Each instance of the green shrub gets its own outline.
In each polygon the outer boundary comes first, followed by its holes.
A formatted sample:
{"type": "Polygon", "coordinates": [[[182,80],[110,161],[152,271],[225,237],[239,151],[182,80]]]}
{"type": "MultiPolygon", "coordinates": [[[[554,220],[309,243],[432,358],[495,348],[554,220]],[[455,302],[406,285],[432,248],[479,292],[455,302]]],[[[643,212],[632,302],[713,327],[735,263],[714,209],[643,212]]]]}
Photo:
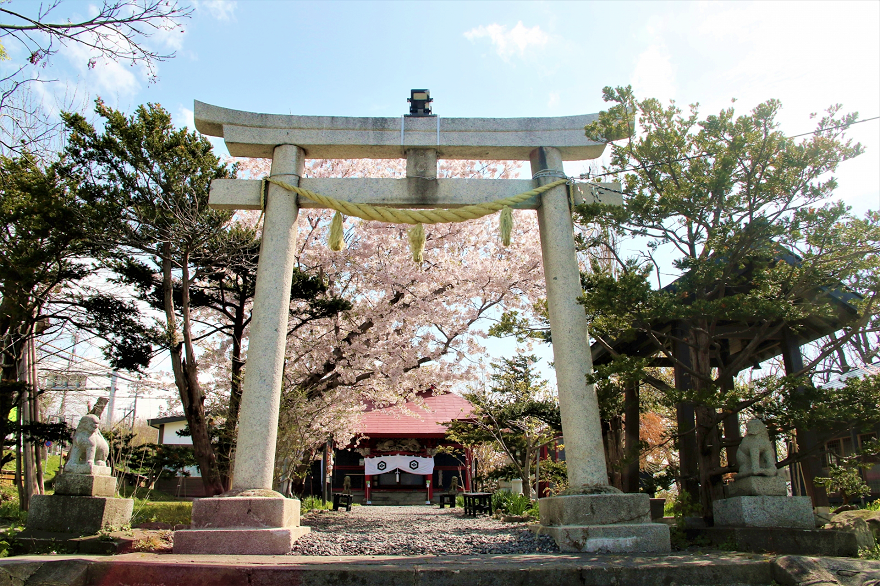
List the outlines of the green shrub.
{"type": "Polygon", "coordinates": [[[301,499],[301,514],[304,514],[311,510],[318,509],[332,509],[332,501],[322,502],[321,498],[313,495],[309,495],[301,499]]]}
{"type": "Polygon", "coordinates": [[[492,507],[493,511],[500,511],[508,515],[522,516],[528,510],[532,508],[532,502],[527,495],[515,494],[504,491],[498,491],[492,494],[492,507]]]}
{"type": "Polygon", "coordinates": [[[682,491],[678,494],[673,503],[671,509],[672,515],[676,521],[676,526],[682,529],[684,528],[685,518],[690,517],[698,516],[701,511],[701,505],[697,502],[693,502],[692,498],[689,492],[682,491]]]}
{"type": "Polygon", "coordinates": [[[876,544],[874,547],[870,548],[864,547],[859,549],[858,556],[860,558],[868,560],[880,560],[880,544],[876,544]]]}

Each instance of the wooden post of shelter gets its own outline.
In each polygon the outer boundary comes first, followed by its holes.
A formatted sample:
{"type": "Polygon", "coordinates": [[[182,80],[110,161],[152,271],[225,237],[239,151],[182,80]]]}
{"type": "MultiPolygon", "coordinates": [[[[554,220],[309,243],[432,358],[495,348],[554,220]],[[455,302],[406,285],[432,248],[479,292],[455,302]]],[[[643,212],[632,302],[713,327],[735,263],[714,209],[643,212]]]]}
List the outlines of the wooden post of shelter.
{"type": "MultiPolygon", "coordinates": [[[[693,403],[683,402],[676,405],[676,420],[678,432],[679,460],[679,472],[681,479],[681,489],[690,495],[693,503],[700,503],[698,461],[698,449],[696,435],[696,424],[695,409],[693,403]]],[[[686,328],[679,325],[677,337],[680,341],[676,343],[674,350],[675,359],[674,370],[675,387],[681,392],[691,388],[690,374],[685,369],[691,365],[690,346],[684,341],[687,334],[686,328]]]]}
{"type": "MultiPolygon", "coordinates": [[[[827,493],[824,487],[815,484],[814,479],[821,474],[822,464],[817,431],[798,428],[796,432],[797,451],[810,454],[800,461],[800,466],[807,495],[811,497],[814,507],[825,507],[829,506],[827,493]]],[[[786,374],[791,375],[803,371],[804,367],[800,346],[800,341],[788,331],[782,340],[782,353],[786,374]]]]}
{"type": "Polygon", "coordinates": [[[623,472],[623,488],[626,493],[639,493],[639,454],[640,450],[639,433],[640,423],[639,400],[639,384],[634,382],[626,384],[624,401],[625,425],[625,453],[627,462],[623,472]]]}

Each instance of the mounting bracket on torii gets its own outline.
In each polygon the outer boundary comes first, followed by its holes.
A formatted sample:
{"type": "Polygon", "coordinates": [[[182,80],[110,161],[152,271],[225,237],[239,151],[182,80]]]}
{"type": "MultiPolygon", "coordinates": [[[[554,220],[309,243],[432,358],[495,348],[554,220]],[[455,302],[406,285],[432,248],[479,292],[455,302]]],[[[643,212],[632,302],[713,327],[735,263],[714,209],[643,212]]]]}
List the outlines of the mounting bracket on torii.
{"type": "MultiPolygon", "coordinates": [[[[437,116],[386,118],[274,115],[227,109],[195,101],[195,127],[204,134],[223,137],[231,156],[272,158],[271,174],[283,182],[344,201],[401,208],[449,208],[493,201],[534,189],[564,177],[562,161],[595,159],[606,146],[586,139],[583,127],[597,119],[597,114],[552,118],[444,118],[437,116]],[[302,178],[305,158],[407,158],[406,179],[314,179],[302,178]],[[437,159],[530,160],[533,180],[469,179],[437,179],[437,159]]],[[[261,180],[215,180],[211,185],[210,206],[225,209],[266,209],[250,333],[247,370],[244,379],[232,489],[234,493],[272,490],[272,484],[290,290],[282,284],[291,282],[296,250],[298,208],[321,206],[271,183],[261,203],[261,180]]],[[[562,423],[570,488],[592,494],[605,492],[608,483],[597,397],[585,377],[592,369],[587,324],[583,309],[577,302],[581,290],[567,185],[559,185],[515,207],[537,210],[562,423]]],[[[596,187],[578,185],[574,201],[621,203],[618,184],[601,184],[596,187]]],[[[215,536],[204,530],[200,536],[183,530],[186,552],[220,553],[215,536]]],[[[264,553],[274,553],[272,538],[251,530],[248,543],[265,542],[264,553]]],[[[627,537],[620,542],[621,551],[642,548],[640,538],[627,537]]],[[[565,501],[559,510],[567,510],[574,497],[556,497],[565,501]]],[[[668,551],[668,529],[663,547],[646,551],[668,551]]],[[[218,527],[217,523],[206,517],[202,526],[218,527]]],[[[647,498],[637,507],[647,516],[647,498]]],[[[282,526],[264,522],[262,528],[282,526]]],[[[579,545],[577,550],[590,551],[589,546],[579,545]]],[[[636,524],[622,532],[629,536],[636,524]]]]}

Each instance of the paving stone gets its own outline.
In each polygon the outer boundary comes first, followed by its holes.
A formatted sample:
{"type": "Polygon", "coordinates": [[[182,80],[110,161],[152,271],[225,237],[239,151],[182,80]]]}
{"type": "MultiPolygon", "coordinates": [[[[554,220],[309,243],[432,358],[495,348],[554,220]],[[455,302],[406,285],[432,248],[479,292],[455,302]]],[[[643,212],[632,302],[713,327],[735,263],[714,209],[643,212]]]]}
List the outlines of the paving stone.
{"type": "Polygon", "coordinates": [[[671,551],[669,527],[664,524],[650,523],[581,526],[540,526],[537,533],[552,536],[562,552],[606,553],[667,553],[671,551]]]}

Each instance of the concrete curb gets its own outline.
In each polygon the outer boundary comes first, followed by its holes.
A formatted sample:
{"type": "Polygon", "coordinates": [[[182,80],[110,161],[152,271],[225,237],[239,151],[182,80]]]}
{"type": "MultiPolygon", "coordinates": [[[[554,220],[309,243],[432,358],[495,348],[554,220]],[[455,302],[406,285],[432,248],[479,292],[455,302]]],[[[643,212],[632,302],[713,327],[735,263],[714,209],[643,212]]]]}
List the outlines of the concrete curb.
{"type": "Polygon", "coordinates": [[[98,586],[124,584],[128,586],[199,586],[211,584],[230,586],[289,584],[316,586],[376,585],[381,586],[437,586],[458,585],[501,586],[630,586],[664,586],[668,585],[717,586],[756,584],[794,586],[853,586],[872,583],[880,577],[880,563],[844,558],[775,557],[750,554],[700,554],[647,556],[566,554],[490,555],[437,557],[354,556],[342,557],[166,555],[136,553],[112,557],[84,556],[24,556],[0,560],[0,586],[98,586]]]}

